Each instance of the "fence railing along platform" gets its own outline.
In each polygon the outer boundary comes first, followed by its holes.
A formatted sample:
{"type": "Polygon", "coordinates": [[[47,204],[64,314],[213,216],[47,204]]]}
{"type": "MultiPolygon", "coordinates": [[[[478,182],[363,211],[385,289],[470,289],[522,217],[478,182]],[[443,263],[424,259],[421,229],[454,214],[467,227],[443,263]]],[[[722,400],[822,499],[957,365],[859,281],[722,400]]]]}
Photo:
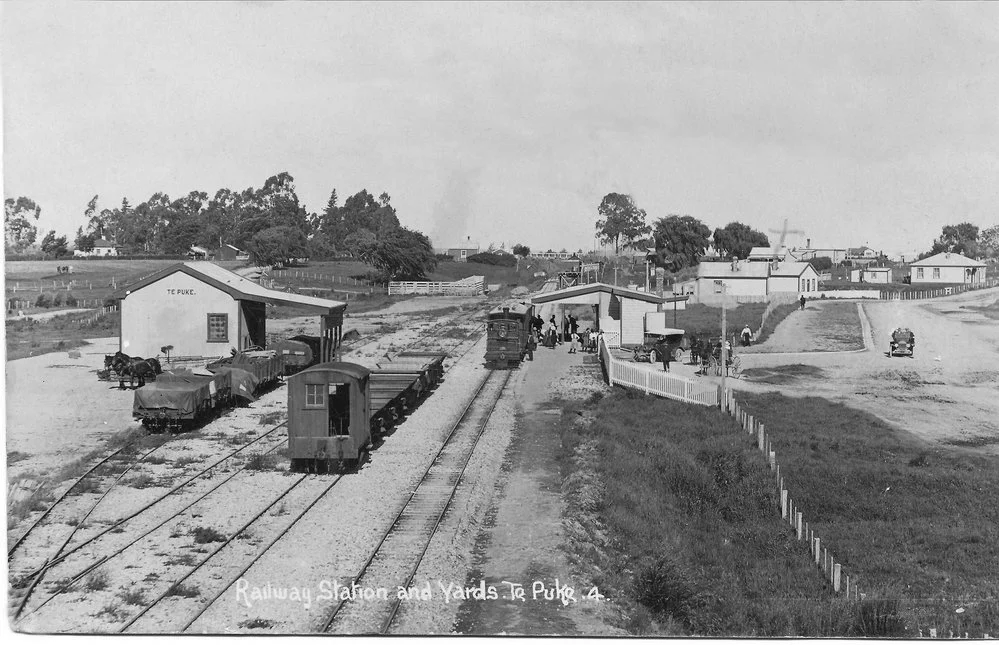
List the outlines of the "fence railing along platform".
{"type": "Polygon", "coordinates": [[[610,385],[621,385],[641,390],[648,394],[653,394],[682,402],[710,406],[719,406],[718,387],[665,372],[659,372],[651,365],[647,366],[616,358],[612,353],[605,340],[601,338],[599,350],[601,359],[610,385]]]}

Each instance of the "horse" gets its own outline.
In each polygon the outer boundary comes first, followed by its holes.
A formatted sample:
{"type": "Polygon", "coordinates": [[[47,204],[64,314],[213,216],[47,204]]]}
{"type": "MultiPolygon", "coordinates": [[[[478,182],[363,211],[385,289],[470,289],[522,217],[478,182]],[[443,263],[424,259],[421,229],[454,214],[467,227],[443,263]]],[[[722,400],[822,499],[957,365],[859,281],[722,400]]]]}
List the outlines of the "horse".
{"type": "Polygon", "coordinates": [[[144,387],[147,377],[162,373],[162,369],[158,360],[154,358],[146,359],[139,357],[131,357],[118,350],[113,356],[105,355],[105,366],[115,371],[119,376],[119,389],[124,389],[124,377],[129,377],[130,387],[134,387],[137,379],[139,387],[144,387]]]}

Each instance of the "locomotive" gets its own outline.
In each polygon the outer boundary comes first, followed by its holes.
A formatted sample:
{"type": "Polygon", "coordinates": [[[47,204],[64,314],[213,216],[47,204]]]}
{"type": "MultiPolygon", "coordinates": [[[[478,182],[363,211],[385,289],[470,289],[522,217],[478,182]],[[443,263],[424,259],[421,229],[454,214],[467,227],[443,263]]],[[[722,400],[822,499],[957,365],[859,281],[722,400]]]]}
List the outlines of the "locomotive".
{"type": "Polygon", "coordinates": [[[503,369],[519,364],[526,354],[534,313],[533,305],[521,303],[507,303],[491,310],[487,316],[487,344],[485,359],[488,366],[503,369]]]}

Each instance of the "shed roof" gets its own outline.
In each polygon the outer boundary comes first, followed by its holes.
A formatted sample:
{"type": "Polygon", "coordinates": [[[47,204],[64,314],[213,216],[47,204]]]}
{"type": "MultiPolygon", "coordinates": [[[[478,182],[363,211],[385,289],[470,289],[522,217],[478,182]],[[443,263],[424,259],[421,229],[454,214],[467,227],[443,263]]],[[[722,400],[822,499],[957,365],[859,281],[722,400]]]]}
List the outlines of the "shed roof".
{"type": "Polygon", "coordinates": [[[924,259],[910,263],[910,266],[924,267],[928,266],[935,267],[986,267],[986,263],[968,258],[958,253],[942,252],[924,259]]]}
{"type": "Polygon", "coordinates": [[[228,293],[234,299],[276,304],[287,304],[306,307],[327,312],[334,309],[347,307],[345,302],[268,289],[252,281],[213,263],[204,261],[178,263],[167,267],[124,288],[124,294],[116,296],[124,299],[130,294],[178,271],[186,274],[228,293]]]}
{"type": "Polygon", "coordinates": [[[809,262],[781,262],[776,269],[772,268],[770,274],[773,277],[796,277],[801,275],[811,267],[814,272],[814,268],[809,262]]]}
{"type": "Polygon", "coordinates": [[[686,300],[686,296],[669,298],[663,298],[651,293],[634,290],[598,282],[574,286],[537,295],[532,298],[532,304],[540,304],[558,301],[574,297],[588,295],[601,292],[609,293],[620,297],[634,299],[657,304],[675,300],[686,300]]]}

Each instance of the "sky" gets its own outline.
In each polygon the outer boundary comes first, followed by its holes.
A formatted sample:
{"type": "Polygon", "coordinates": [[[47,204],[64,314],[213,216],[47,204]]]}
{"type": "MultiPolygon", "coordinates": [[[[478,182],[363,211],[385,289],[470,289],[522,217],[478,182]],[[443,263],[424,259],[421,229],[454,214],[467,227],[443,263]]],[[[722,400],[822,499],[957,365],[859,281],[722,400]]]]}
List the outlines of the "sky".
{"type": "Polygon", "coordinates": [[[294,177],[298,195],[311,212],[321,211],[334,187],[342,200],[355,192],[389,193],[403,225],[423,231],[439,246],[470,238],[483,245],[524,243],[536,250],[592,248],[598,205],[607,192],[629,193],[651,222],[671,214],[693,215],[713,229],[738,220],[772,236],[787,221],[789,246],[840,247],[867,245],[891,253],[927,250],[944,225],[968,221],[983,228],[999,223],[999,11],[997,3],[390,3],[0,3],[3,110],[3,196],[31,196],[42,208],[40,227],[73,237],[90,197],[100,195],[100,208],[139,203],[161,190],[175,199],[193,190],[245,189],[285,170],[294,177]]]}

